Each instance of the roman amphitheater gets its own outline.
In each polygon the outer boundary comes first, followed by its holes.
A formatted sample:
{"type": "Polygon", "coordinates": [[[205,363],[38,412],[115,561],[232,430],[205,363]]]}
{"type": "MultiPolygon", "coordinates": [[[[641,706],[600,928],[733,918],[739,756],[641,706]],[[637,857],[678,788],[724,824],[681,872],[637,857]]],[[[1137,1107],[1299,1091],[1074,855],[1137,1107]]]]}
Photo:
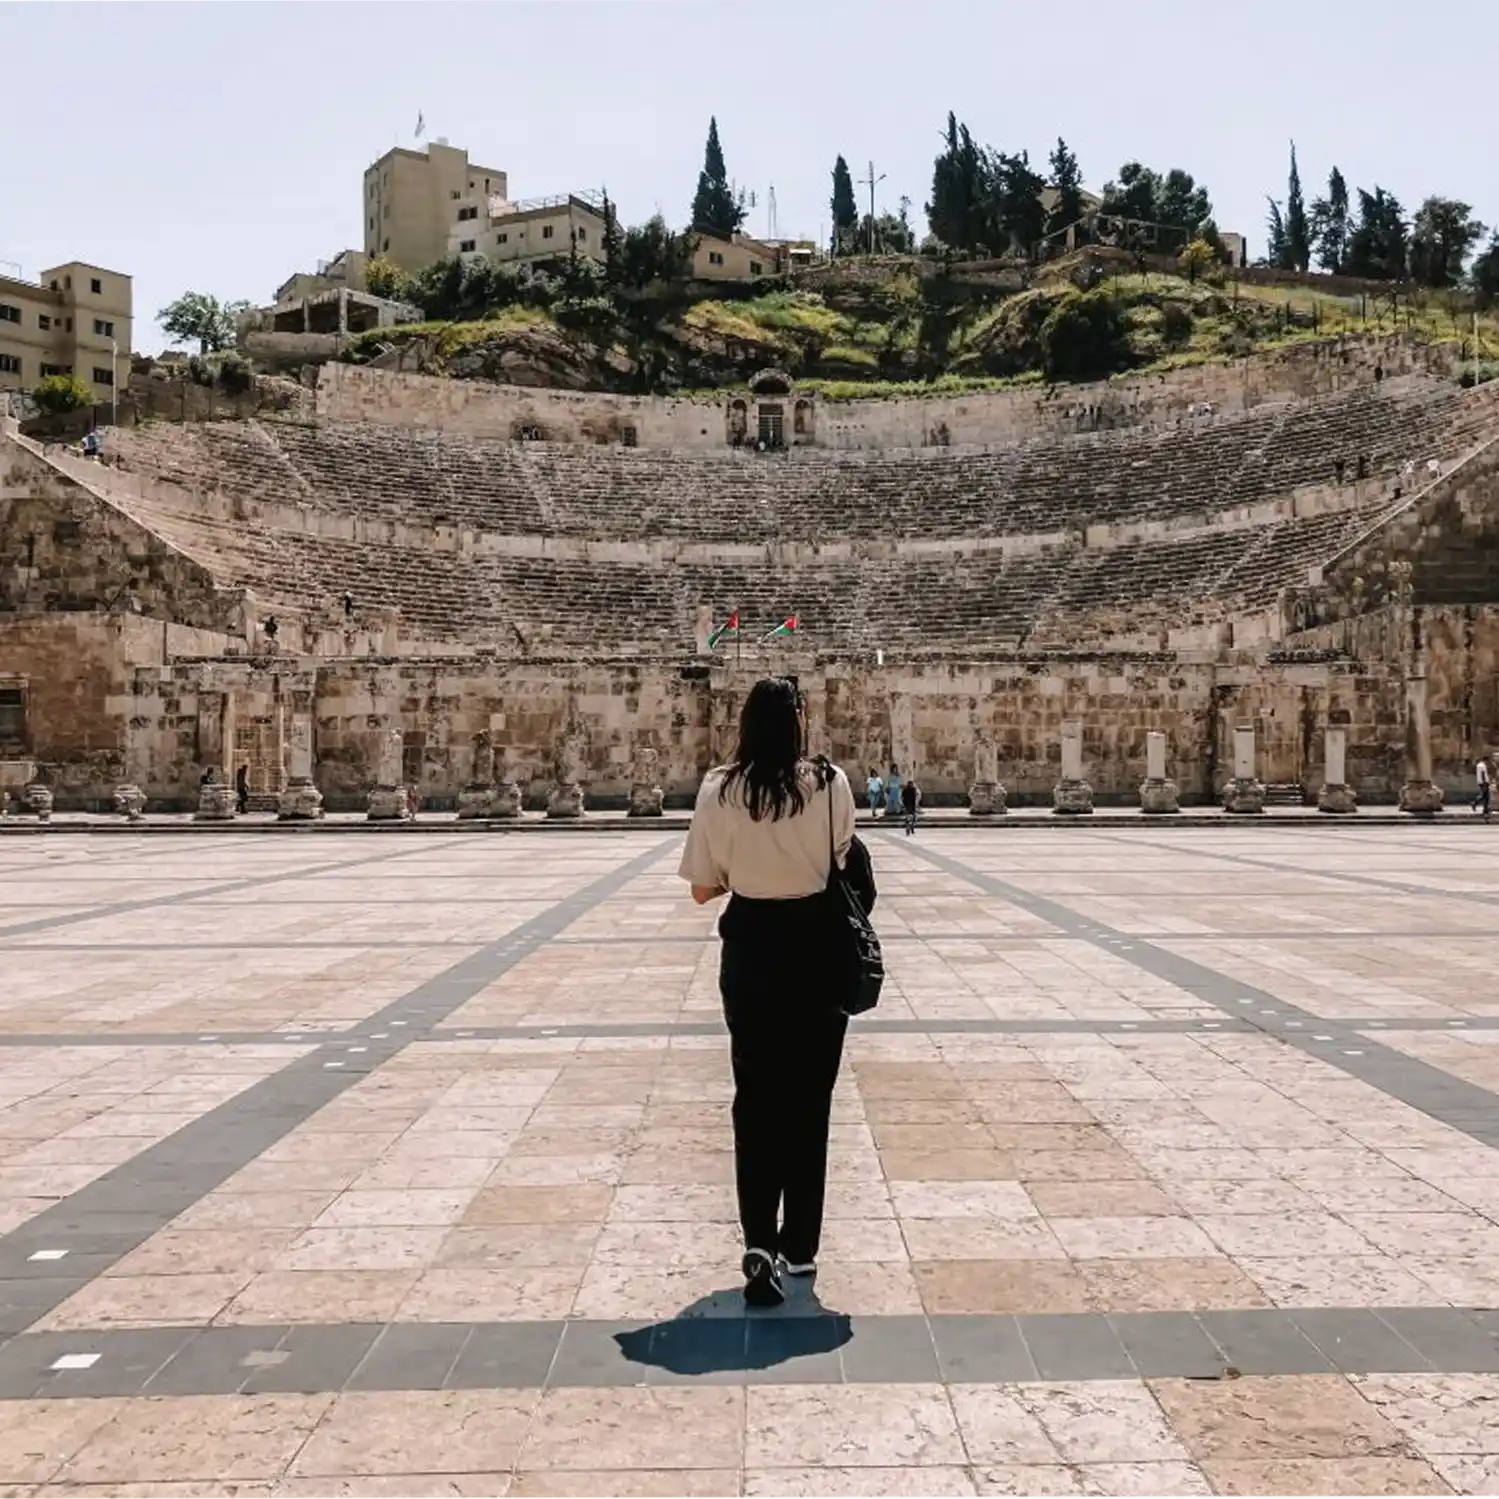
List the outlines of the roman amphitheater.
{"type": "Polygon", "coordinates": [[[1315,796],[1328,779],[1375,803],[1432,779],[1452,793],[1499,730],[1499,384],[1464,390],[1437,352],[1394,340],[1321,342],[1246,361],[1107,383],[925,399],[825,402],[774,370],[723,398],[663,399],[527,390],[329,364],[300,410],[234,422],[150,423],[107,431],[102,464],[6,431],[0,451],[0,669],[10,708],[0,753],[30,765],[59,808],[108,810],[119,786],[139,787],[153,810],[193,811],[206,767],[227,784],[244,765],[256,807],[362,809],[373,788],[411,783],[438,810],[497,781],[539,808],[559,784],[580,787],[590,807],[624,806],[643,772],[680,806],[725,746],[744,689],[768,665],[801,678],[815,743],[852,767],[895,760],[919,775],[929,800],[955,803],[998,780],[1012,803],[1049,803],[1058,779],[1085,777],[1099,803],[1136,804],[1151,734],[1185,804],[1219,799],[1251,728],[1258,778],[1315,796]],[[708,632],[738,609],[745,643],[708,650],[708,632]],[[756,638],[793,613],[797,634],[766,646],[756,638]],[[1329,728],[1346,760],[1342,777],[1323,763],[1329,728]]]}

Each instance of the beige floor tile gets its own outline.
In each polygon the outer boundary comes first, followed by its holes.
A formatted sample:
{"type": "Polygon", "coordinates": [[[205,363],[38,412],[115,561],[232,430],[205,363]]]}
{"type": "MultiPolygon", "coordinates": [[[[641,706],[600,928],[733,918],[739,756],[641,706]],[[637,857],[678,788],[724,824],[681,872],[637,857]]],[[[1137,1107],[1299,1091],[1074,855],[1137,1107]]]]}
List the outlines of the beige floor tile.
{"type": "Polygon", "coordinates": [[[43,1483],[80,1450],[96,1431],[116,1415],[125,1402],[109,1399],[49,1399],[0,1402],[0,1474],[6,1482],[43,1483]]]}
{"type": "Polygon", "coordinates": [[[297,1455],[289,1474],[297,1479],[359,1475],[506,1473],[513,1469],[540,1398],[539,1391],[468,1391],[351,1393],[340,1395],[317,1430],[297,1455]]]}
{"type": "Polygon", "coordinates": [[[1213,1490],[1204,1471],[1190,1462],[1156,1461],[1148,1462],[1087,1463],[1078,1465],[1081,1493],[1091,1495],[1124,1496],[1197,1495],[1211,1494],[1213,1490]]]}
{"type": "Polygon", "coordinates": [[[1180,1207],[1155,1182],[1140,1178],[1115,1181],[1083,1181],[1051,1180],[1027,1182],[1023,1184],[1036,1209],[1046,1218],[1171,1216],[1179,1213],[1180,1207]]]}
{"type": "Polygon", "coordinates": [[[1195,1459],[1204,1463],[1220,1459],[1240,1461],[1287,1457],[1304,1458],[1391,1457],[1405,1455],[1406,1447],[1399,1431],[1341,1375],[1248,1377],[1233,1381],[1160,1380],[1152,1387],[1183,1444],[1195,1459]]]}
{"type": "Polygon", "coordinates": [[[1340,1255],[1367,1255],[1374,1251],[1374,1246],[1346,1222],[1328,1213],[1292,1214],[1238,1214],[1200,1215],[1197,1221],[1217,1246],[1230,1255],[1260,1258],[1293,1258],[1340,1255]]]}
{"type": "Polygon", "coordinates": [[[570,1186],[543,1186],[503,1185],[482,1187],[469,1201],[461,1221],[466,1224],[491,1223],[601,1223],[609,1213],[615,1189],[608,1185],[582,1184],[570,1186]]]}
{"type": "Polygon", "coordinates": [[[1064,1461],[1079,1463],[1144,1463],[1185,1461],[1188,1455],[1147,1386],[1137,1381],[1102,1380],[1091,1382],[1030,1383],[1015,1387],[1020,1401],[1036,1418],[1064,1461]]]}
{"type": "Polygon", "coordinates": [[[105,1273],[111,1278],[125,1276],[237,1275],[271,1269],[298,1234],[294,1228],[215,1230],[188,1230],[170,1227],[155,1234],[108,1269],[105,1273]]]}
{"type": "Polygon", "coordinates": [[[848,1263],[836,1260],[820,1260],[816,1286],[819,1298],[825,1307],[854,1316],[917,1315],[923,1310],[921,1295],[910,1264],[904,1261],[887,1263],[873,1262],[848,1263]]]}
{"type": "Polygon", "coordinates": [[[35,1331],[69,1330],[132,1325],[186,1325],[212,1321],[251,1280],[251,1271],[236,1274],[174,1274],[104,1276],[84,1286],[34,1326],[35,1331]]]}
{"type": "Polygon", "coordinates": [[[631,1388],[606,1389],[554,1388],[543,1395],[520,1459],[519,1470],[669,1469],[694,1467],[737,1471],[743,1466],[745,1446],[745,1390],[727,1387],[683,1388],[631,1388]]]}
{"type": "Polygon", "coordinates": [[[555,1266],[584,1266],[594,1254],[603,1225],[591,1223],[518,1224],[461,1224],[444,1232],[435,1261],[438,1266],[481,1268],[555,1266]]]}
{"type": "Polygon", "coordinates": [[[1431,1455],[1430,1464],[1443,1481],[1459,1494],[1499,1495],[1499,1456],[1492,1455],[1478,1456],[1446,1454],[1439,1453],[1431,1455]]]}
{"type": "Polygon", "coordinates": [[[1499,1374],[1471,1374],[1377,1375],[1355,1377],[1354,1388],[1425,1455],[1440,1453],[1499,1455],[1499,1374]]]}
{"type": "Polygon", "coordinates": [[[263,1499],[280,1492],[279,1487],[267,1481],[255,1482],[241,1481],[208,1483],[183,1481],[147,1482],[119,1484],[95,1484],[63,1483],[44,1485],[34,1488],[0,1489],[5,1498],[23,1495],[47,1499],[86,1499],[91,1496],[101,1499],[207,1499],[263,1499]]]}
{"type": "Polygon", "coordinates": [[[935,1180],[891,1181],[890,1193],[900,1217],[922,1219],[967,1218],[1012,1220],[1037,1217],[1037,1211],[1034,1203],[1020,1183],[1012,1181],[955,1181],[935,1180]]]}
{"type": "Polygon", "coordinates": [[[561,1499],[652,1499],[657,1495],[667,1499],[712,1499],[740,1494],[740,1474],[734,1469],[712,1470],[692,1469],[618,1469],[602,1471],[526,1470],[516,1473],[508,1492],[515,1499],[557,1495],[561,1499]]]}
{"type": "Polygon", "coordinates": [[[1142,1258],[1127,1260],[1083,1260],[1077,1265],[1091,1308],[1101,1312],[1189,1311],[1261,1307],[1271,1304],[1266,1294],[1244,1270],[1227,1259],[1142,1258]]]}
{"type": "Polygon", "coordinates": [[[1010,1496],[1072,1496],[1081,1493],[1081,1478],[1075,1468],[1054,1464],[1008,1464],[980,1466],[974,1470],[978,1494],[983,1495],[1010,1496]]]}
{"type": "Polygon", "coordinates": [[[924,1261],[961,1260],[1026,1260],[1065,1259],[1067,1254],[1050,1225],[1038,1217],[1007,1220],[968,1218],[947,1218],[927,1219],[912,1217],[902,1219],[900,1225],[911,1259],[924,1261]]]}
{"type": "Polygon", "coordinates": [[[1236,1263],[1261,1286],[1272,1303],[1279,1306],[1324,1307],[1411,1306],[1448,1304],[1447,1298],[1388,1255],[1367,1255],[1307,1258],[1270,1258],[1240,1257],[1236,1263]]]}
{"type": "Polygon", "coordinates": [[[1018,1175],[1011,1156],[993,1149],[954,1149],[911,1151],[888,1150],[882,1153],[881,1160],[885,1174],[892,1183],[937,1181],[948,1182],[991,1182],[1014,1181],[1018,1175]]]}
{"type": "Polygon", "coordinates": [[[975,1385],[954,1385],[950,1393],[963,1443],[973,1463],[983,1465],[1053,1465],[1060,1462],[1060,1455],[1035,1414],[1021,1400],[1017,1386],[975,1385]]]}
{"type": "Polygon", "coordinates": [[[979,1493],[968,1470],[962,1467],[927,1467],[847,1468],[826,1467],[749,1469],[744,1475],[744,1494],[752,1499],[775,1499],[779,1496],[812,1499],[816,1496],[847,1496],[858,1499],[862,1496],[908,1496],[912,1499],[922,1499],[926,1496],[959,1496],[979,1493]]]}
{"type": "Polygon", "coordinates": [[[269,1229],[279,1227],[306,1228],[321,1214],[338,1194],[332,1190],[331,1191],[239,1192],[219,1191],[208,1195],[171,1222],[172,1229],[195,1232],[269,1229]]]}
{"type": "Polygon", "coordinates": [[[913,1262],[912,1269],[923,1306],[929,1315],[1040,1312],[1082,1312],[1090,1309],[1089,1291],[1076,1265],[1065,1261],[977,1261],[913,1262]]]}
{"type": "Polygon", "coordinates": [[[272,1396],[220,1396],[138,1399],[124,1403],[56,1475],[57,1481],[108,1484],[154,1480],[211,1483],[240,1480],[274,1480],[279,1478],[333,1402],[332,1395],[280,1395],[272,1396]]]}
{"type": "Polygon", "coordinates": [[[350,1190],[343,1193],[314,1221],[313,1228],[395,1226],[446,1226],[458,1222],[463,1216],[478,1189],[455,1188],[443,1190],[350,1190]]]}
{"type": "Polygon", "coordinates": [[[392,1319],[418,1278],[419,1271],[308,1271],[270,1271],[255,1276],[215,1319],[222,1324],[249,1325],[283,1322],[380,1322],[392,1319]]]}
{"type": "Polygon", "coordinates": [[[442,1227],[388,1226],[313,1228],[297,1236],[282,1252],[273,1268],[284,1270],[313,1271],[359,1270],[368,1271],[394,1271],[420,1269],[433,1263],[450,1231],[442,1227]]]}
{"type": "Polygon", "coordinates": [[[1151,1216],[1123,1217],[1060,1218],[1049,1225],[1067,1255],[1075,1259],[1149,1259],[1211,1257],[1216,1253],[1214,1244],[1192,1220],[1180,1217],[1151,1216]]]}
{"type": "Polygon", "coordinates": [[[941,1387],[920,1385],[804,1386],[752,1386],[746,1391],[745,1466],[750,1469],[779,1465],[814,1467],[861,1467],[948,1466],[964,1463],[964,1450],[951,1405],[941,1387]]]}
{"type": "Polygon", "coordinates": [[[449,1499],[499,1499],[515,1490],[509,1472],[484,1473],[365,1475],[354,1477],[329,1477],[286,1479],[273,1490],[276,1499],[449,1499]]]}
{"type": "Polygon", "coordinates": [[[572,1308],[584,1273],[581,1265],[489,1268],[447,1266],[425,1270],[415,1282],[396,1314],[401,1321],[463,1321],[475,1319],[495,1321],[541,1321],[565,1318],[572,1308]]]}
{"type": "MultiPolygon", "coordinates": [[[[1412,1458],[1343,1457],[1333,1458],[1215,1460],[1204,1465],[1217,1493],[1252,1495],[1390,1495],[1450,1493],[1451,1489],[1431,1466],[1412,1458]]],[[[1480,1493],[1493,1491],[1464,1485],[1458,1491],[1480,1493]]]]}
{"type": "Polygon", "coordinates": [[[697,1263],[644,1274],[639,1264],[610,1264],[595,1259],[581,1274],[571,1306],[571,1316],[612,1320],[662,1320],[672,1318],[708,1298],[732,1292],[738,1311],[737,1294],[743,1283],[739,1267],[740,1257],[738,1250],[730,1257],[718,1263],[697,1263]]]}

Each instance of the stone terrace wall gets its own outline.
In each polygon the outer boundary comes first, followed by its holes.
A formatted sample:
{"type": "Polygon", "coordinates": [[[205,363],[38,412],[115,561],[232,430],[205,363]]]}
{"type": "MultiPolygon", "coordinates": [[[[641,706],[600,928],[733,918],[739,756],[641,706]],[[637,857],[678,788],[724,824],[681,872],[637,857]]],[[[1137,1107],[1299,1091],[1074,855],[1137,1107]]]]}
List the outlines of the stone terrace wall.
{"type": "MultiPolygon", "coordinates": [[[[1177,421],[1191,404],[1208,401],[1221,411],[1243,410],[1269,401],[1301,398],[1374,382],[1376,369],[1386,377],[1417,373],[1448,374],[1448,355],[1398,338],[1348,338],[1311,342],[1243,360],[1092,384],[922,397],[915,386],[911,398],[819,401],[817,445],[844,449],[1003,444],[1048,434],[1177,421]]],[[[361,366],[329,363],[320,371],[315,412],[321,419],[508,437],[524,426],[539,428],[551,442],[618,443],[626,426],[634,427],[638,447],[721,448],[727,444],[723,397],[696,400],[553,391],[392,372],[361,366]]]]}
{"type": "MultiPolygon", "coordinates": [[[[1017,800],[1045,801],[1058,775],[1061,724],[1074,717],[1085,723],[1086,771],[1101,800],[1132,803],[1145,767],[1145,734],[1156,728],[1168,734],[1172,770],[1189,798],[1216,792],[1229,772],[1233,725],[1249,720],[1260,726],[1264,779],[1320,783],[1321,730],[1329,721],[1350,724],[1350,771],[1367,794],[1393,794],[1403,777],[1402,699],[1398,678],[1380,663],[1366,668],[1335,660],[1264,664],[1247,656],[1219,663],[1143,655],[1106,657],[1020,657],[982,664],[908,664],[876,670],[792,662],[809,697],[812,743],[845,764],[855,776],[871,763],[914,769],[929,799],[957,802],[975,776],[975,747],[981,734],[998,746],[1001,777],[1017,800]]],[[[675,805],[689,804],[704,771],[730,753],[740,706],[756,673],[609,663],[556,667],[476,661],[341,662],[227,660],[144,667],[136,672],[132,705],[137,752],[148,764],[144,782],[159,806],[195,804],[202,702],[232,689],[237,724],[269,723],[290,690],[307,691],[313,704],[317,783],[333,808],[360,808],[374,779],[376,738],[388,718],[407,739],[407,773],[431,807],[451,806],[471,771],[474,735],[487,729],[537,804],[555,770],[557,746],[573,725],[586,739],[586,782],[595,805],[624,803],[633,749],[645,744],[659,751],[662,784],[675,805]]],[[[90,789],[102,801],[111,789],[106,777],[90,789]]]]}

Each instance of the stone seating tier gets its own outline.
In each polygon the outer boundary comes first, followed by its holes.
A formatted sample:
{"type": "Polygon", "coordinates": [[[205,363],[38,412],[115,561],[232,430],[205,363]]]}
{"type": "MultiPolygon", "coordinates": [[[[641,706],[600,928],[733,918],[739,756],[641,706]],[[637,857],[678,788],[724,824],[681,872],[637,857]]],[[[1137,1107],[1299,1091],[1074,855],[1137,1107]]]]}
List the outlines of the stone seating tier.
{"type": "Polygon", "coordinates": [[[178,425],[158,423],[109,435],[110,450],[129,470],[233,501],[302,506],[329,513],[493,534],[611,539],[657,537],[710,542],[984,536],[1048,533],[1100,523],[1179,519],[1235,509],[1306,486],[1335,483],[1337,460],[1350,484],[1361,473],[1390,481],[1405,463],[1457,457],[1494,426],[1493,410],[1483,393],[1412,378],[1164,431],[1135,430],[1050,439],[994,451],[926,450],[871,454],[807,449],[788,456],[552,445],[354,424],[311,426],[266,422],[178,425]]]}

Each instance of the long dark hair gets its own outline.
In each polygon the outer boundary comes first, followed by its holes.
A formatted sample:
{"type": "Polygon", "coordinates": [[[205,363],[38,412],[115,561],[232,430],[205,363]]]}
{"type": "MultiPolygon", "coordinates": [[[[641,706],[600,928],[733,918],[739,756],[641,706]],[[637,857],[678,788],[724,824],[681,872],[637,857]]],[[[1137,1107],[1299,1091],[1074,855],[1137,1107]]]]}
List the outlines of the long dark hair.
{"type": "Polygon", "coordinates": [[[745,806],[756,822],[768,816],[772,821],[802,812],[808,797],[799,772],[804,754],[801,693],[796,682],[783,676],[758,680],[747,696],[741,715],[739,737],[735,756],[726,769],[719,796],[725,802],[736,783],[742,783],[745,806]]]}

